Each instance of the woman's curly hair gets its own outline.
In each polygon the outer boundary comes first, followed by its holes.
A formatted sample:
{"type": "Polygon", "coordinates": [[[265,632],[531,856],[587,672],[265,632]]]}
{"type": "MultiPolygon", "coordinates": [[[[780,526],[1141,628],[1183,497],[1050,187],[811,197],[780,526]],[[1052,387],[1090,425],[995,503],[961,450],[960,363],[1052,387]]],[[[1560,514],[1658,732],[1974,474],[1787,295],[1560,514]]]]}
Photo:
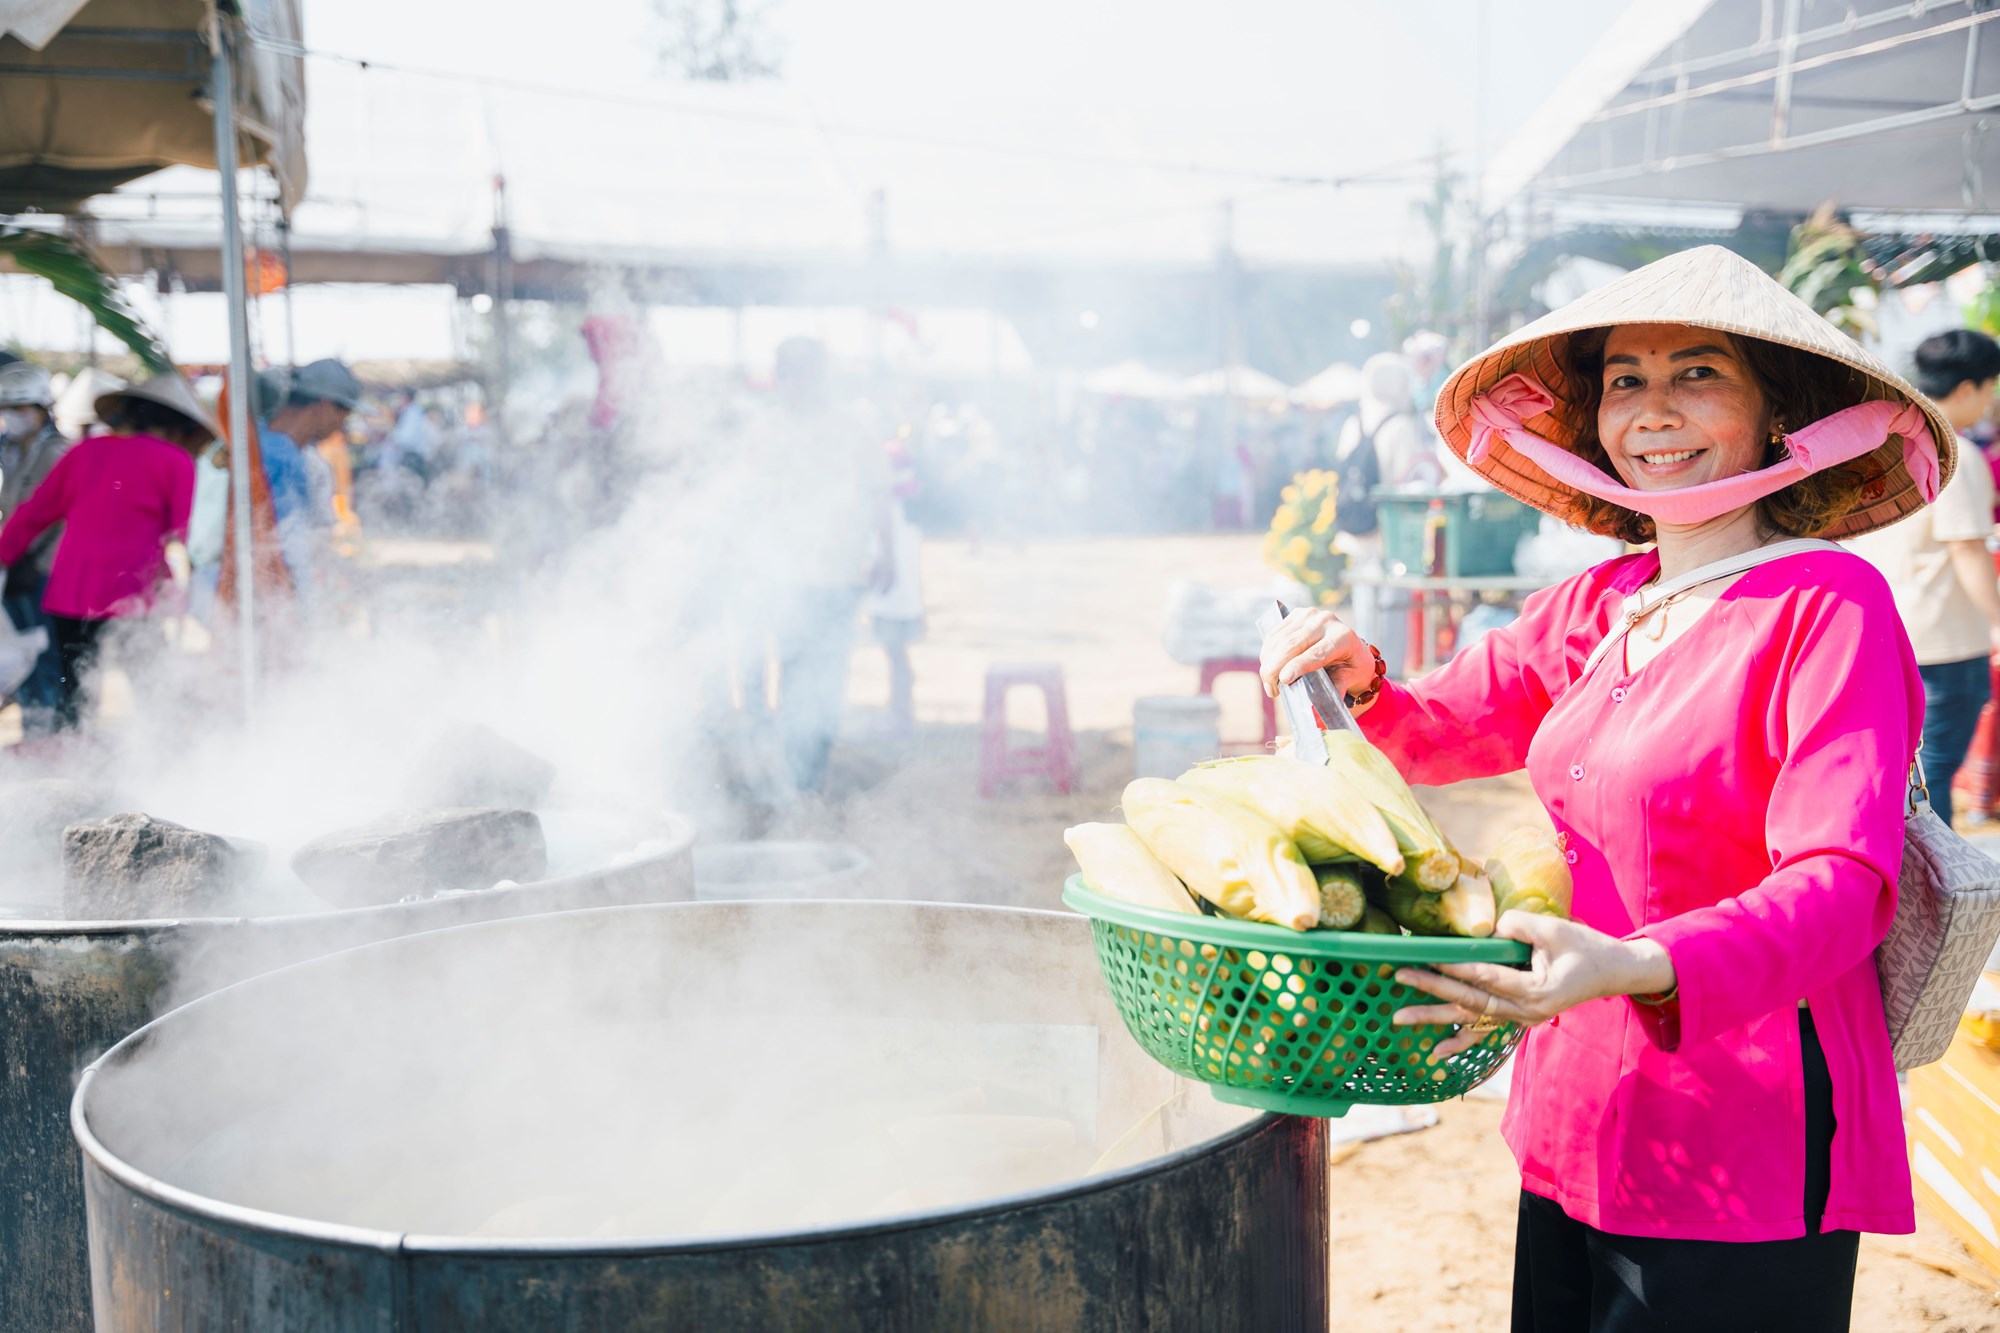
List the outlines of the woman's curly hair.
{"type": "MultiPolygon", "coordinates": [[[[1766,411],[1757,429],[1767,436],[1778,424],[1794,430],[1862,401],[1890,398],[1889,392],[1866,374],[1829,358],[1763,339],[1723,333],[1762,393],[1766,411]]],[[[1865,487],[1879,479],[1883,467],[1872,454],[1812,474],[1756,503],[1765,528],[1794,537],[1818,536],[1855,509],[1865,487]]],[[[1596,328],[1571,334],[1553,349],[1567,383],[1555,410],[1573,451],[1613,477],[1618,476],[1598,435],[1597,416],[1602,394],[1604,355],[1611,328],[1596,328]]],[[[1578,526],[1637,545],[1656,538],[1653,519],[1612,502],[1578,493],[1568,520],[1578,526]]],[[[1784,456],[1784,445],[1772,440],[1759,467],[1774,464],[1784,456]]]]}

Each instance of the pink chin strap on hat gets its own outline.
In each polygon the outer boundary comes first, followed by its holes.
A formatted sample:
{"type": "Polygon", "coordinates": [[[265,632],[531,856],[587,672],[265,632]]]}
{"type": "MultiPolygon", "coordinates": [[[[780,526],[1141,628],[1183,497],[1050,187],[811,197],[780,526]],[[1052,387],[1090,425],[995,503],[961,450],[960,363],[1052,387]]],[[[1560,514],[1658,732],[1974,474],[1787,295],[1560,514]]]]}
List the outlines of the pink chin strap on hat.
{"type": "Polygon", "coordinates": [[[1937,498],[1939,471],[1938,451],[1925,414],[1913,404],[1871,400],[1839,411],[1783,437],[1789,456],[1768,467],[1676,490],[1642,491],[1626,487],[1580,456],[1529,432],[1523,420],[1552,410],[1554,399],[1543,385],[1531,377],[1516,372],[1473,399],[1471,437],[1465,460],[1476,467],[1487,459],[1496,439],[1502,439],[1559,483],[1676,526],[1698,525],[1756,502],[1817,471],[1867,455],[1895,434],[1902,440],[1904,462],[1926,504],[1937,498]]]}

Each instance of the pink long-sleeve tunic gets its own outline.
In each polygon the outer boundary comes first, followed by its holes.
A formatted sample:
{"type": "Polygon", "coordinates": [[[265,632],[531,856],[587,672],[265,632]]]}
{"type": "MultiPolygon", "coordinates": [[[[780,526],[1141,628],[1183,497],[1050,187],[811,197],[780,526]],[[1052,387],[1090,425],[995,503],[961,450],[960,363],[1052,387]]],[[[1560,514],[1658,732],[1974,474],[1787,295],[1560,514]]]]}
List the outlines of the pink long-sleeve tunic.
{"type": "Polygon", "coordinates": [[[1809,1003],[1831,1076],[1836,1120],[1824,1230],[1913,1231],[1913,1201],[1895,1076],[1872,953],[1890,926],[1904,838],[1905,777],[1921,726],[1922,692],[1911,649],[1883,578],[1847,552],[1815,551],[1780,558],[1748,571],[1657,657],[1633,673],[1616,647],[1581,681],[1583,663],[1617,618],[1623,598],[1658,571],[1655,553],[1618,558],[1530,597],[1519,620],[1408,687],[1389,686],[1361,724],[1412,782],[1434,785],[1525,768],[1569,850],[1578,920],[1615,936],[1647,935],[1668,949],[1678,977],[1678,1000],[1655,1008],[1622,996],[1585,1002],[1531,1031],[1520,1050],[1503,1129],[1529,1192],[1550,1198],[1581,1222],[1617,1234],[1739,1242],[1803,1236],[1806,1144],[1797,1003],[1809,1003]]]}
{"type": "Polygon", "coordinates": [[[148,434],[88,437],[71,448],[0,529],[0,567],[13,562],[48,528],[60,520],[67,524],[43,596],[44,609],[52,615],[90,619],[141,614],[169,573],[163,556],[167,542],[188,528],[196,469],[188,451],[148,434]]]}

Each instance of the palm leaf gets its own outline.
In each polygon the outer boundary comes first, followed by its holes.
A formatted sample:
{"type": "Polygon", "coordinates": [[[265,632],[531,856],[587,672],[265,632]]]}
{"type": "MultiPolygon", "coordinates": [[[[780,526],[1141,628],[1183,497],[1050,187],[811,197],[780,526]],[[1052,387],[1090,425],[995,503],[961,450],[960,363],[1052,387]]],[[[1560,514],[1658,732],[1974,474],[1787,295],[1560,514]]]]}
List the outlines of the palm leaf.
{"type": "Polygon", "coordinates": [[[113,278],[71,239],[58,233],[0,227],[0,255],[6,255],[22,270],[45,278],[62,294],[82,304],[99,326],[128,347],[153,374],[170,372],[173,364],[164,344],[124,299],[113,278]]]}

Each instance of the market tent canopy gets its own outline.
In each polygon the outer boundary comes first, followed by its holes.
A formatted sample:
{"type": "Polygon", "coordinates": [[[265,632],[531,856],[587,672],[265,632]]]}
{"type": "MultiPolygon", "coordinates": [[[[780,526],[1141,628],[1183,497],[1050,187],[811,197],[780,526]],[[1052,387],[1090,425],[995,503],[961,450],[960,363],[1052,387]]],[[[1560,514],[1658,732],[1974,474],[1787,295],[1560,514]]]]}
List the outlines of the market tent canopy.
{"type": "Polygon", "coordinates": [[[1234,365],[1191,376],[1181,382],[1181,393],[1191,397],[1231,397],[1252,402],[1272,402],[1287,399],[1290,387],[1274,377],[1250,366],[1234,365]]]}
{"type": "Polygon", "coordinates": [[[1362,374],[1355,365],[1345,362],[1337,362],[1294,388],[1288,396],[1294,405],[1310,409],[1324,410],[1359,401],[1362,396],[1362,374]]]}
{"type": "Polygon", "coordinates": [[[2000,210],[2000,134],[1988,125],[2000,102],[2000,14],[1983,0],[1853,0],[1839,5],[1709,0],[1641,0],[1495,159],[1484,185],[1485,202],[1494,209],[1515,198],[1672,201],[1799,213],[1830,199],[1844,207],[1901,212],[1985,213],[2000,210]]]}
{"type": "Polygon", "coordinates": [[[243,160],[269,164],[288,210],[305,197],[304,84],[300,47],[300,0],[0,0],[0,212],[70,211],[87,198],[171,165],[215,166],[215,129],[207,99],[218,5],[241,14],[252,39],[239,52],[237,98],[243,160]]]}
{"type": "Polygon", "coordinates": [[[1182,382],[1176,376],[1155,370],[1137,359],[1129,359],[1090,373],[1082,380],[1085,392],[1103,396],[1142,399],[1169,399],[1183,396],[1182,382]]]}

